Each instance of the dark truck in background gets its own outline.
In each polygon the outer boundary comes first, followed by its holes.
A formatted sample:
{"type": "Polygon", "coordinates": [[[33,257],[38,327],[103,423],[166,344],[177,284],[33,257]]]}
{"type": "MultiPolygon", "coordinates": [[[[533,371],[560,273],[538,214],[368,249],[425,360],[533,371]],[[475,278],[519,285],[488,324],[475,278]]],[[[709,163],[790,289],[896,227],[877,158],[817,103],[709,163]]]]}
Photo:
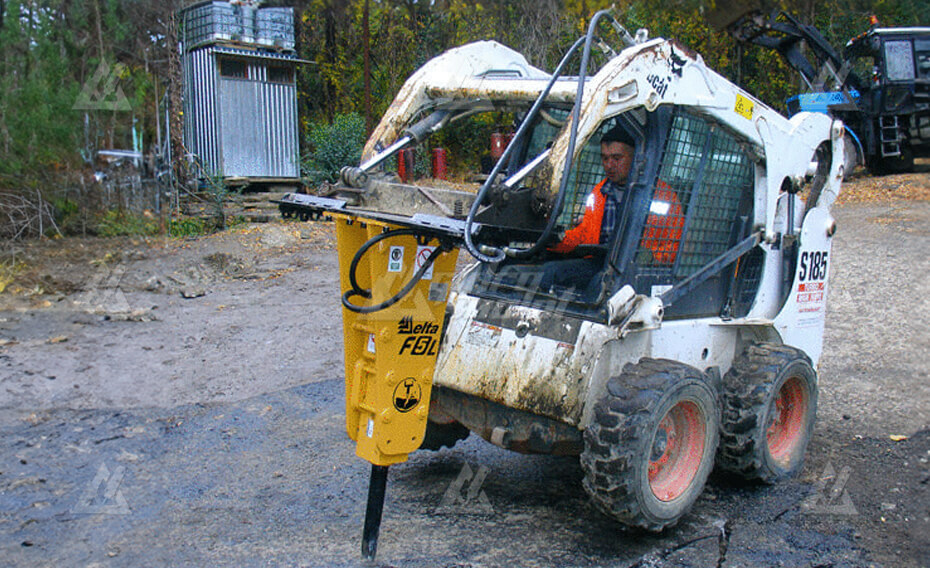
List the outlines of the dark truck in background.
{"type": "Polygon", "coordinates": [[[913,170],[915,156],[919,157],[930,156],[930,27],[886,28],[874,27],[867,32],[849,41],[844,51],[847,61],[851,62],[854,70],[863,63],[871,62],[871,74],[862,84],[857,105],[858,111],[843,111],[840,116],[858,138],[865,164],[875,173],[883,173],[913,170]]]}
{"type": "Polygon", "coordinates": [[[777,50],[802,77],[811,90],[787,100],[789,116],[801,111],[822,112],[843,120],[853,143],[847,145],[847,173],[857,164],[863,164],[874,174],[913,171],[915,157],[930,156],[930,27],[882,28],[873,17],[870,29],[849,41],[841,56],[815,27],[804,24],[786,12],[776,11],[768,16],[757,10],[745,14],[725,27],[739,41],[777,50]]]}

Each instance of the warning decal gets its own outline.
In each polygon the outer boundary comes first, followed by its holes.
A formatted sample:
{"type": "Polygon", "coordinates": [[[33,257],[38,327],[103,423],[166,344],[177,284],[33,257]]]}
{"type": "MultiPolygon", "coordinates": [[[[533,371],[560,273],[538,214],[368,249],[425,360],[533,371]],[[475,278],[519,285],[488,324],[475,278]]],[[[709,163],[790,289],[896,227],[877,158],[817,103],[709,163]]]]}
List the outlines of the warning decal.
{"type": "Polygon", "coordinates": [[[401,272],[403,268],[404,246],[391,246],[388,265],[388,272],[401,272]]]}
{"type": "Polygon", "coordinates": [[[738,114],[749,120],[751,120],[753,116],[754,104],[751,100],[740,94],[736,94],[736,101],[734,111],[738,114]]]}
{"type": "MultiPolygon", "coordinates": [[[[436,247],[434,246],[418,246],[415,262],[415,270],[419,270],[425,263],[436,247]]],[[[428,280],[432,279],[433,275],[433,265],[430,266],[423,275],[423,279],[428,280]]]]}
{"type": "Polygon", "coordinates": [[[799,312],[815,312],[823,309],[825,284],[823,281],[815,282],[800,283],[798,286],[797,303],[799,312]]]}

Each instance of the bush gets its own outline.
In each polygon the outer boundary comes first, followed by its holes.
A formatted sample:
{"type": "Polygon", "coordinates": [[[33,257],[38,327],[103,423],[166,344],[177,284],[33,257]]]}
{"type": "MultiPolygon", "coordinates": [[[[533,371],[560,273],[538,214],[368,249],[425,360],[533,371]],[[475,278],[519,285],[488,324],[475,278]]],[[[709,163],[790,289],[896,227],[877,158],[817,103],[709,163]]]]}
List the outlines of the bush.
{"type": "Polygon", "coordinates": [[[60,197],[51,201],[54,211],[55,221],[62,234],[67,235],[81,234],[86,227],[85,218],[78,203],[71,199],[60,197]]]}
{"type": "Polygon", "coordinates": [[[303,174],[314,184],[325,182],[335,182],[342,167],[358,165],[365,140],[365,129],[364,118],[356,112],[347,114],[337,114],[331,123],[316,122],[311,125],[307,140],[310,149],[302,161],[303,174]]]}
{"type": "Polygon", "coordinates": [[[206,195],[210,211],[213,217],[216,230],[223,230],[227,228],[227,221],[225,210],[226,202],[230,200],[235,201],[241,193],[241,189],[232,189],[227,185],[221,176],[211,176],[204,180],[203,190],[206,195]]]}
{"type": "Polygon", "coordinates": [[[503,133],[513,129],[514,115],[510,113],[489,112],[476,115],[450,124],[438,133],[430,140],[434,147],[444,147],[447,151],[448,168],[451,177],[465,177],[470,174],[485,170],[482,163],[491,161],[490,153],[491,134],[495,132],[503,133]]]}
{"type": "Polygon", "coordinates": [[[152,236],[160,233],[160,228],[156,219],[146,215],[139,215],[114,209],[105,212],[97,222],[96,233],[102,237],[125,236],[152,236]]]}
{"type": "Polygon", "coordinates": [[[203,235],[209,233],[207,225],[203,219],[195,217],[185,218],[173,219],[168,222],[168,234],[173,237],[179,237],[179,238],[203,235]]]}

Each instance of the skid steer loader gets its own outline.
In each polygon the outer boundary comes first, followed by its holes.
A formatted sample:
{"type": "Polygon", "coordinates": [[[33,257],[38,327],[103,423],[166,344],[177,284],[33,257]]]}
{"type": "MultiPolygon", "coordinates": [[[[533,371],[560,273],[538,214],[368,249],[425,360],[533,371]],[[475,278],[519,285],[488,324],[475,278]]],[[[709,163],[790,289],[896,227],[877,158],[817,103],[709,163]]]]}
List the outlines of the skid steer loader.
{"type": "Polygon", "coordinates": [[[534,68],[519,54],[493,41],[470,44],[439,55],[409,78],[366,145],[361,166],[343,169],[341,181],[321,196],[290,194],[279,202],[284,217],[335,219],[343,294],[348,432],[361,456],[373,464],[362,554],[374,557],[388,467],[417,449],[449,446],[473,432],[496,445],[519,452],[578,455],[584,472],[584,488],[598,508],[624,524],[659,531],[674,524],[691,508],[713,467],[771,483],[798,473],[812,430],[818,398],[816,367],[821,354],[831,242],[836,225],[829,211],[843,179],[844,125],[822,114],[800,112],[788,120],[707,67],[701,57],[673,40],[650,39],[644,29],[631,36],[607,13],[599,13],[552,74],[534,68]],[[402,148],[423,143],[431,134],[478,113],[503,113],[515,117],[516,134],[478,192],[400,183],[383,165],[402,148]],[[561,233],[576,224],[595,185],[604,178],[598,141],[605,132],[620,127],[635,141],[635,154],[612,236],[605,242],[579,246],[569,255],[551,251],[561,233]],[[594,277],[571,285],[550,284],[545,273],[568,255],[592,264],[594,277]],[[587,68],[607,21],[625,44],[593,75],[587,68]],[[476,260],[456,274],[456,254],[464,247],[476,260]],[[581,58],[578,75],[565,76],[567,62],[581,58]]]}

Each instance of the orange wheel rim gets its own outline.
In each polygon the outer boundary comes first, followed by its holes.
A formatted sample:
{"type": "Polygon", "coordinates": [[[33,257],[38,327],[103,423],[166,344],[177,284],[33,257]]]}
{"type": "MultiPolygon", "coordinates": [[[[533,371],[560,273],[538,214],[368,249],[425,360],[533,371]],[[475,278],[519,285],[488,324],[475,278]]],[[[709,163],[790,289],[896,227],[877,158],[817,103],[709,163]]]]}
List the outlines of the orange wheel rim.
{"type": "Polygon", "coordinates": [[[648,468],[648,478],[650,487],[655,497],[662,501],[671,501],[681,496],[688,488],[700,469],[705,447],[706,430],[703,412],[693,401],[682,401],[669,410],[660,422],[653,439],[648,468]]]}
{"type": "Polygon", "coordinates": [[[766,432],[768,449],[771,456],[776,462],[783,466],[787,465],[803,440],[809,403],[807,391],[801,379],[793,376],[782,385],[775,397],[769,425],[766,432]]]}

